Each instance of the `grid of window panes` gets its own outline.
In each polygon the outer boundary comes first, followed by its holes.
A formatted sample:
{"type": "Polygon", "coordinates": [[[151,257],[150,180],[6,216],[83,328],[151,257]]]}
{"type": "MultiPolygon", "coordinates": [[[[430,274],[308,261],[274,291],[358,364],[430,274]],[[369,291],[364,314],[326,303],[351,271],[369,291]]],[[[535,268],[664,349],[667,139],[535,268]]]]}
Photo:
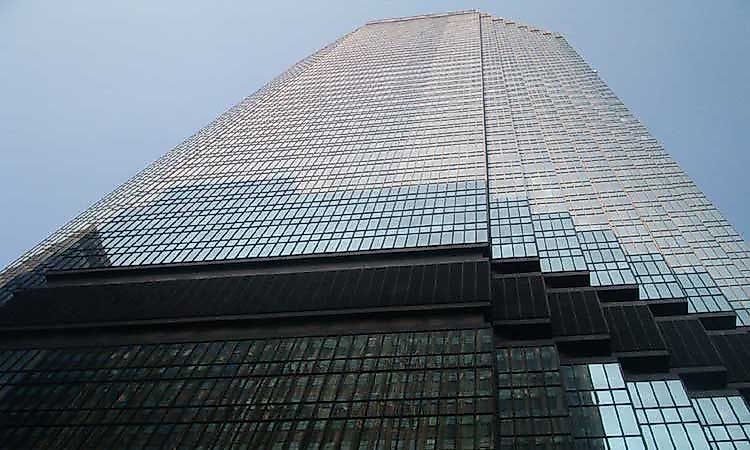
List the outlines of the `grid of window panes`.
{"type": "Polygon", "coordinates": [[[301,337],[52,350],[21,350],[0,352],[0,415],[3,419],[0,441],[12,448],[113,448],[194,448],[399,448],[444,449],[493,448],[492,425],[494,409],[492,369],[494,355],[491,332],[485,328],[460,330],[301,337]]]}
{"type": "Polygon", "coordinates": [[[592,286],[635,285],[636,281],[625,254],[612,231],[608,230],[592,230],[577,232],[585,260],[590,273],[590,282],[592,286]]]}
{"type": "Polygon", "coordinates": [[[487,242],[486,169],[483,126],[481,49],[478,14],[470,13],[420,19],[367,24],[305,62],[290,74],[237,107],[56,234],[45,251],[38,249],[1,277],[3,285],[35,267],[64,269],[103,264],[122,266],[413,247],[487,242]],[[103,257],[81,260],[79,248],[95,248],[103,257]],[[85,229],[86,243],[77,243],[85,229]]]}
{"type": "MultiPolygon", "coordinates": [[[[503,68],[505,55],[498,51],[497,43],[498,35],[492,24],[492,18],[483,14],[481,20],[482,34],[483,96],[485,115],[485,136],[489,189],[492,201],[500,201],[522,199],[525,191],[522,163],[520,157],[514,124],[505,119],[511,117],[511,108],[518,108],[516,103],[511,104],[512,99],[506,86],[509,81],[505,79],[503,68]]],[[[514,79],[512,83],[521,83],[521,79],[514,79]]]]}
{"type": "Polygon", "coordinates": [[[693,407],[682,384],[679,380],[664,380],[629,382],[627,386],[635,409],[640,428],[649,449],[672,450],[707,449],[709,444],[693,407]]]}
{"type": "Polygon", "coordinates": [[[606,449],[646,449],[619,364],[615,363],[591,363],[589,364],[570,364],[561,366],[570,412],[572,434],[576,441],[577,448],[606,449]]]}
{"type": "Polygon", "coordinates": [[[492,258],[520,258],[537,256],[529,203],[523,196],[525,189],[522,164],[518,148],[517,134],[513,124],[500,119],[510,116],[510,110],[518,108],[518,104],[510,102],[502,67],[505,56],[496,51],[498,37],[492,25],[492,17],[482,16],[482,27],[483,96],[485,112],[485,139],[487,162],[492,254],[492,258]]]}
{"type": "Polygon", "coordinates": [[[587,270],[585,259],[570,214],[566,213],[545,213],[533,215],[533,225],[535,238],[539,254],[541,268],[543,272],[564,272],[583,271],[587,270]]]}
{"type": "Polygon", "coordinates": [[[486,118],[485,122],[487,142],[488,168],[491,196],[500,199],[524,198],[527,194],[537,205],[542,197],[552,206],[548,211],[565,211],[565,205],[561,205],[560,179],[551,158],[551,153],[545,144],[544,132],[539,126],[532,100],[538,96],[527,74],[513,69],[532,56],[535,50],[516,45],[512,36],[508,36],[501,27],[496,26],[497,19],[486,17],[482,24],[485,95],[486,118]],[[534,178],[528,175],[530,171],[534,172],[534,178]]]}
{"type": "Polygon", "coordinates": [[[530,199],[532,213],[570,212],[578,230],[612,229],[626,254],[662,253],[667,263],[678,273],[684,269],[707,271],[738,314],[740,323],[750,324],[750,248],[658,143],[567,42],[558,35],[507,20],[486,16],[482,23],[485,69],[499,72],[485,75],[486,126],[491,196],[530,199]],[[493,172],[493,160],[498,169],[493,172]]]}
{"type": "Polygon", "coordinates": [[[498,425],[497,430],[500,449],[533,448],[568,448],[572,444],[570,432],[569,414],[564,391],[561,383],[559,359],[556,348],[552,345],[498,348],[496,352],[497,402],[498,425]]]}
{"type": "Polygon", "coordinates": [[[691,399],[699,421],[704,428],[707,437],[712,449],[750,449],[750,412],[742,397],[734,395],[732,396],[723,396],[701,397],[691,399]]]}
{"type": "Polygon", "coordinates": [[[180,221],[180,216],[164,220],[159,217],[165,205],[181,204],[183,209],[194,212],[204,218],[203,227],[196,231],[161,236],[156,240],[138,234],[129,219],[122,222],[114,220],[102,228],[102,233],[129,234],[131,238],[114,242],[106,248],[122,247],[122,259],[113,262],[128,265],[137,265],[179,261],[214,260],[323,253],[337,253],[424,246],[461,244],[486,239],[486,196],[483,182],[463,181],[456,182],[387,187],[376,189],[300,194],[288,181],[262,185],[251,183],[235,183],[225,186],[228,192],[220,197],[232,207],[204,214],[215,199],[211,189],[194,187],[174,192],[150,206],[141,208],[140,214],[145,217],[151,215],[155,219],[146,222],[146,228],[154,225],[171,227],[180,221]],[[157,251],[144,253],[138,249],[144,240],[155,244],[157,251]],[[231,240],[237,245],[224,245],[231,240]]]}
{"type": "Polygon", "coordinates": [[[589,363],[585,364],[563,364],[561,368],[570,414],[571,432],[576,439],[576,448],[680,450],[685,449],[740,449],[750,448],[750,412],[743,398],[737,395],[689,398],[685,387],[679,379],[658,379],[643,381],[624,381],[621,367],[616,363],[589,363]]]}
{"type": "MultiPolygon", "coordinates": [[[[681,273],[675,273],[678,282],[687,296],[689,312],[693,313],[697,312],[701,313],[706,312],[732,311],[732,308],[726,298],[709,273],[705,271],[700,271],[693,268],[691,269],[683,269],[681,273]]],[[[746,311],[737,311],[738,314],[746,314],[746,311]]]]}
{"type": "Polygon", "coordinates": [[[643,300],[674,299],[685,299],[686,295],[672,270],[667,264],[662,255],[658,253],[651,253],[649,254],[635,254],[627,255],[627,258],[634,273],[639,287],[639,298],[643,300]]]}
{"type": "Polygon", "coordinates": [[[523,258],[537,256],[537,251],[531,214],[528,201],[523,199],[512,200],[508,199],[503,201],[493,200],[490,204],[490,231],[492,251],[492,257],[497,259],[506,258],[523,258]]]}

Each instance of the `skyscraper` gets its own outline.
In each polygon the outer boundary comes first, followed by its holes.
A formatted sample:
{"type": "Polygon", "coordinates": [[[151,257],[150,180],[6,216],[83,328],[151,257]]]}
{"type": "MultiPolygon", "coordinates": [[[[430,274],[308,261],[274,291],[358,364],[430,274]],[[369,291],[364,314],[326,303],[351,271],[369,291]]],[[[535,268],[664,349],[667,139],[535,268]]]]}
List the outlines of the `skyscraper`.
{"type": "Polygon", "coordinates": [[[748,246],[653,138],[560,35],[475,11],[370,22],[303,60],[175,148],[7,268],[0,277],[0,448],[34,448],[487,449],[494,448],[659,449],[750,448],[750,350],[746,325],[750,325],[750,254],[748,246]]]}

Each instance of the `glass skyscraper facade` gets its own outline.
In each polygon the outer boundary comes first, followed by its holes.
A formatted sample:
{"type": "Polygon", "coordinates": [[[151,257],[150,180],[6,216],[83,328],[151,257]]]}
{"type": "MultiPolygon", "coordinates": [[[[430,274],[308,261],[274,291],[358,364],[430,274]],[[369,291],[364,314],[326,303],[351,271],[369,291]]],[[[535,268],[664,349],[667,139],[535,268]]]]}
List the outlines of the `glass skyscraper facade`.
{"type": "Polygon", "coordinates": [[[304,59],[132,178],[0,273],[0,448],[483,449],[750,449],[750,247],[561,35],[474,11],[370,22],[304,59]]]}

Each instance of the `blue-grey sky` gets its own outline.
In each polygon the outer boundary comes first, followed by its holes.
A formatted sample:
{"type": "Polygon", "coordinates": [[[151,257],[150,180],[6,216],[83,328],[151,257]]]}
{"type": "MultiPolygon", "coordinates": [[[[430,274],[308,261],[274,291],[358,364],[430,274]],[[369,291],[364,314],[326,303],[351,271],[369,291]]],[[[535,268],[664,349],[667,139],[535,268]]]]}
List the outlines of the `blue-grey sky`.
{"type": "Polygon", "coordinates": [[[6,265],[108,192],[296,61],[371,19],[473,8],[562,33],[673,156],[746,239],[750,236],[749,184],[747,180],[750,161],[746,145],[750,140],[750,2],[743,0],[687,1],[588,1],[538,0],[457,2],[453,1],[201,1],[131,0],[122,2],[3,0],[0,7],[0,266],[6,265]]]}

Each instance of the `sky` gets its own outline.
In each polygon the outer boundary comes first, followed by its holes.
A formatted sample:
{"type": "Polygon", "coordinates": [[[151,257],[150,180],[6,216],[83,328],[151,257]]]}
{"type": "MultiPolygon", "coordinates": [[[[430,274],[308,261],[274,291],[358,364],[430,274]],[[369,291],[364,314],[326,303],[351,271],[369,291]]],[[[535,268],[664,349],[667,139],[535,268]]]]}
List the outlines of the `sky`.
{"type": "Polygon", "coordinates": [[[370,20],[473,8],[561,33],[644,124],[744,237],[750,239],[749,176],[750,104],[750,2],[744,0],[684,1],[586,1],[538,0],[457,2],[453,1],[250,1],[130,0],[126,2],[2,0],[0,8],[0,268],[8,264],[147,165],[297,61],[370,20]]]}

